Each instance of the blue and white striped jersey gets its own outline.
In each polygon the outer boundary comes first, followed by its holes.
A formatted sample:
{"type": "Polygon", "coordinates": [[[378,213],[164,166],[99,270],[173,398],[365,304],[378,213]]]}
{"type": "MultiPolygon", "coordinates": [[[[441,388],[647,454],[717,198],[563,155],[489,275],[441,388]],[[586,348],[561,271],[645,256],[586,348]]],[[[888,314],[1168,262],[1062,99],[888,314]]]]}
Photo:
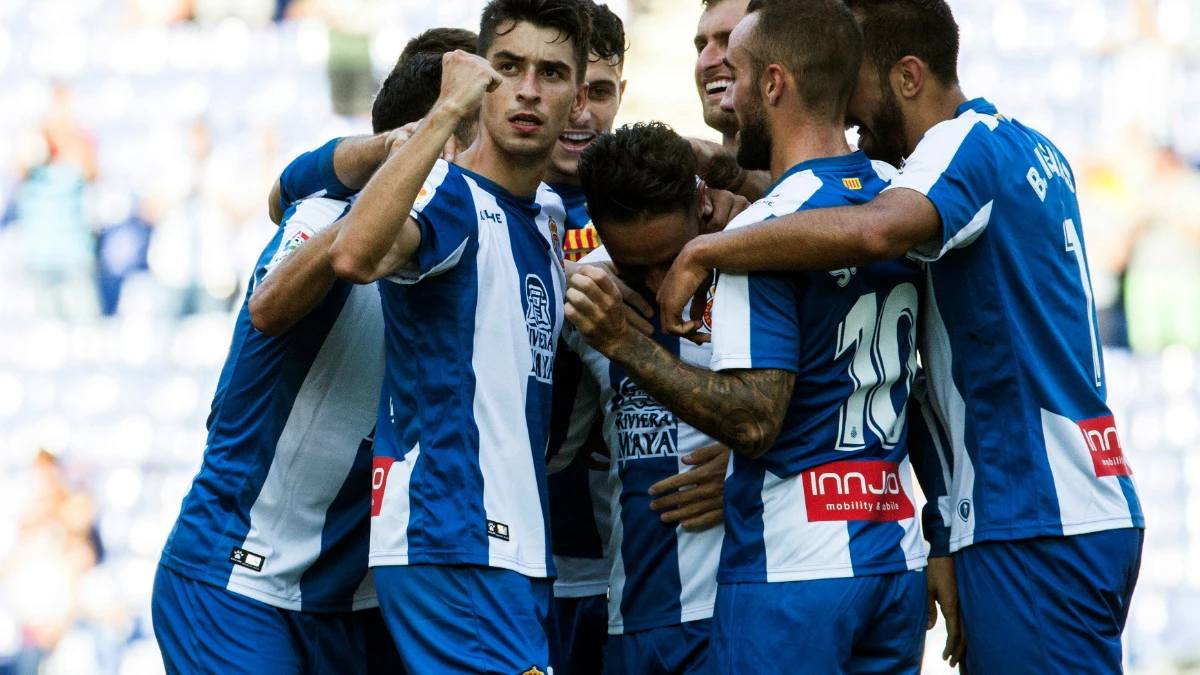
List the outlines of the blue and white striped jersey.
{"type": "Polygon", "coordinates": [[[558,576],[554,584],[555,598],[575,598],[605,595],[608,591],[611,562],[608,557],[608,544],[612,528],[611,490],[607,465],[607,453],[599,427],[596,406],[598,385],[587,371],[578,355],[571,351],[560,337],[554,372],[551,438],[548,450],[548,490],[552,529],[552,552],[558,576]]]}
{"type": "MultiPolygon", "coordinates": [[[[590,346],[570,327],[564,333],[571,350],[581,357],[589,378],[600,385],[579,388],[595,395],[587,409],[600,421],[610,457],[609,498],[613,514],[609,551],[612,567],[609,589],[609,633],[618,634],[647,630],[712,617],[716,593],[716,578],[724,530],[723,525],[692,533],[678,525],[661,522],[660,514],[651,510],[648,489],[653,484],[694,468],[681,462],[683,456],[718,443],[682,421],[649,396],[618,367],[590,346]]],[[[686,339],[664,335],[654,319],[657,342],[686,363],[706,369],[711,358],[711,345],[697,345],[686,339]]],[[[582,261],[591,262],[609,259],[602,246],[582,261]]]]}
{"type": "Polygon", "coordinates": [[[961,105],[955,119],[936,124],[923,138],[890,189],[907,188],[927,196],[941,215],[942,236],[909,254],[928,263],[919,345],[928,381],[927,420],[937,458],[927,463],[935,470],[929,480],[949,489],[929,502],[944,532],[933,541],[954,551],[975,542],[1077,534],[1145,525],[1140,504],[1106,399],[1106,386],[1094,304],[1072,171],[1055,146],[1041,134],[999,114],[991,103],[979,98],[961,105]]]}
{"type": "MultiPolygon", "coordinates": [[[[207,582],[280,608],[321,612],[343,611],[376,606],[374,587],[367,572],[372,438],[383,371],[383,326],[377,289],[338,281],[312,312],[281,337],[269,337],[253,329],[245,302],[238,317],[229,355],[221,374],[208,422],[209,434],[203,461],[161,557],[162,564],[190,578],[207,582]]],[[[349,206],[345,201],[314,197],[294,205],[261,256],[245,300],[284,257],[339,218],[349,206]]]]}
{"type": "Polygon", "coordinates": [[[387,363],[380,404],[372,489],[371,565],[470,564],[505,568],[536,578],[555,574],[550,552],[545,459],[550,430],[551,388],[556,343],[561,329],[564,270],[558,229],[566,216],[560,199],[544,185],[535,197],[519,198],[479,175],[438,160],[411,211],[423,235],[413,263],[380,283],[387,363]]]}
{"type": "MultiPolygon", "coordinates": [[[[578,355],[566,348],[561,338],[556,360],[553,390],[554,399],[550,453],[551,471],[548,480],[552,530],[552,548],[558,575],[554,587],[555,597],[567,598],[603,595],[608,591],[611,562],[607,556],[612,517],[608,471],[591,468],[598,465],[591,448],[583,446],[594,442],[603,448],[603,440],[592,426],[597,417],[594,408],[597,384],[586,372],[578,355]],[[557,453],[570,461],[564,466],[556,466],[553,458],[557,453]]],[[[566,225],[563,229],[564,258],[577,262],[600,244],[586,207],[586,198],[580,186],[553,183],[550,188],[562,198],[566,213],[566,225]]]]}
{"type": "MultiPolygon", "coordinates": [[[[712,305],[713,369],[779,369],[796,373],[795,388],[776,444],[757,460],[735,455],[725,487],[726,531],[719,578],[721,583],[790,581],[891,573],[924,567],[926,556],[914,511],[910,465],[906,448],[906,411],[909,389],[916,373],[915,333],[921,272],[916,264],[902,260],[831,272],[784,274],[720,272],[712,305]]],[[[728,225],[733,229],[800,210],[865,203],[878,194],[896,172],[889,166],[856,154],[811,160],[792,167],[766,195],[728,225]]]]}

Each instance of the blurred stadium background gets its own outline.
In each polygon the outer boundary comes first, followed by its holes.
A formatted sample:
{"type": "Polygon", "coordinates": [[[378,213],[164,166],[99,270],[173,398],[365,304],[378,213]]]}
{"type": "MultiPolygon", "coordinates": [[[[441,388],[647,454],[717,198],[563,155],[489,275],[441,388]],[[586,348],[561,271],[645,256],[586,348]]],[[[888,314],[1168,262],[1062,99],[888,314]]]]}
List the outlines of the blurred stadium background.
{"type": "MultiPolygon", "coordinates": [[[[290,158],[335,136],[370,130],[366,114],[375,88],[411,35],[434,25],[476,26],[480,0],[0,0],[0,480],[0,675],[131,675],[163,671],[149,626],[149,598],[157,557],[202,454],[208,406],[249,271],[260,248],[274,234],[264,206],[270,183],[290,158]]],[[[1127,633],[1127,663],[1131,673],[1200,672],[1200,390],[1200,170],[1200,0],[951,0],[963,30],[962,80],[968,95],[984,95],[1055,140],[1075,167],[1107,353],[1111,396],[1150,522],[1139,586],[1127,633]]],[[[629,28],[628,93],[621,120],[663,119],[685,134],[713,137],[701,120],[691,75],[698,0],[610,0],[629,28]]],[[[939,634],[931,634],[927,672],[941,673],[939,634]]]]}

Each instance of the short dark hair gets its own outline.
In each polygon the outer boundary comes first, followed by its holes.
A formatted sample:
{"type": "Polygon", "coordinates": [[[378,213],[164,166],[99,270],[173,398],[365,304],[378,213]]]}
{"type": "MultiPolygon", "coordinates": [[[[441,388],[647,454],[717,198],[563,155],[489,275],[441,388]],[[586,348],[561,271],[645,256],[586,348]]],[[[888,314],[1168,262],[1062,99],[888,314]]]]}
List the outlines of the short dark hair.
{"type": "Polygon", "coordinates": [[[442,72],[442,54],[421,51],[400,62],[384,81],[372,105],[372,125],[374,133],[389,131],[422,119],[437,101],[440,95],[442,72]]]}
{"type": "Polygon", "coordinates": [[[855,86],[863,55],[863,37],[855,17],[841,0],[750,0],[746,15],[758,13],[758,20],[749,43],[753,68],[752,76],[756,81],[770,64],[780,64],[796,78],[801,100],[808,110],[830,121],[841,122],[855,86]]]}
{"type": "Polygon", "coordinates": [[[623,64],[627,47],[626,35],[622,20],[606,5],[589,1],[589,12],[591,20],[591,34],[589,42],[589,51],[603,61],[618,66],[623,64]]]}
{"type": "Polygon", "coordinates": [[[539,27],[555,29],[559,31],[558,41],[574,40],[574,56],[578,83],[583,83],[589,56],[591,21],[587,5],[581,0],[491,0],[483,10],[476,53],[485,57],[492,44],[498,36],[505,34],[498,32],[500,25],[506,22],[527,22],[539,27]]]}
{"type": "Polygon", "coordinates": [[[905,56],[915,56],[926,64],[931,72],[946,85],[956,84],[958,80],[959,29],[947,0],[846,0],[847,5],[861,18],[860,24],[865,38],[866,56],[875,64],[884,83],[892,67],[905,56]]]}
{"type": "Polygon", "coordinates": [[[639,122],[598,136],[582,154],[579,165],[580,183],[586,198],[590,218],[600,226],[614,221],[624,223],[645,215],[658,215],[681,209],[695,210],[698,198],[697,163],[691,144],[666,124],[659,122],[639,122]]]}
{"type": "Polygon", "coordinates": [[[458,28],[439,27],[427,30],[410,40],[404,48],[397,62],[397,66],[408,59],[417,54],[426,53],[441,55],[445,53],[460,50],[472,54],[476,54],[478,35],[472,31],[458,28]]]}

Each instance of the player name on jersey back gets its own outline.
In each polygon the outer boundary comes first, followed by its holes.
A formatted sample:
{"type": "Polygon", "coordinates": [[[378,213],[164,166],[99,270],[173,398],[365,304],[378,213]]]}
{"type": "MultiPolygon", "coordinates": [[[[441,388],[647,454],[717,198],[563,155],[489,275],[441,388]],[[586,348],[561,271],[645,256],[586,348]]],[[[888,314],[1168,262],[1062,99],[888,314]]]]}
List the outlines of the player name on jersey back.
{"type": "MultiPolygon", "coordinates": [[[[921,270],[916,264],[901,260],[830,272],[785,274],[719,272],[712,304],[713,369],[776,369],[796,373],[795,387],[776,444],[756,460],[735,454],[725,488],[726,528],[719,578],[721,582],[777,582],[901,572],[925,566],[925,551],[915,513],[910,465],[906,445],[906,403],[917,370],[915,348],[921,270]]],[[[895,174],[895,169],[855,153],[846,156],[811,160],[791,168],[769,192],[728,226],[733,229],[800,210],[858,204],[874,198],[895,174]]]]}
{"type": "Polygon", "coordinates": [[[1115,423],[1107,405],[1102,353],[1072,170],[1053,144],[1040,133],[1002,115],[990,102],[978,98],[961,105],[955,117],[929,130],[889,189],[910,189],[925,195],[940,213],[942,234],[909,254],[927,263],[919,343],[929,383],[926,403],[930,468],[942,494],[930,495],[938,517],[926,520],[947,531],[950,551],[984,540],[1066,535],[1145,525],[1130,467],[1123,454],[1115,423]]]}

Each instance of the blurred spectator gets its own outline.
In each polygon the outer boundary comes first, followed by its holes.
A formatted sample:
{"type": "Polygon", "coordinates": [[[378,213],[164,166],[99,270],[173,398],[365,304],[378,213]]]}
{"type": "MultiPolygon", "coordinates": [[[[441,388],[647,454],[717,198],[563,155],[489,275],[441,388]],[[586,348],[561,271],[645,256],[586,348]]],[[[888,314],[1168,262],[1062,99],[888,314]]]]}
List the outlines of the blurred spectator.
{"type": "Polygon", "coordinates": [[[96,304],[91,289],[95,258],[95,239],[85,219],[85,188],[95,176],[95,155],[93,139],[76,118],[70,90],[64,84],[54,87],[49,112],[38,131],[23,137],[23,152],[18,158],[18,173],[24,177],[15,192],[13,218],[26,271],[38,292],[38,308],[42,314],[76,319],[94,315],[96,304]]]}
{"type": "Polygon", "coordinates": [[[1143,228],[1132,249],[1126,283],[1127,314],[1131,347],[1137,352],[1154,352],[1175,344],[1200,350],[1200,172],[1186,163],[1173,148],[1165,147],[1157,152],[1149,184],[1141,192],[1144,199],[1143,228]]]}
{"type": "Polygon", "coordinates": [[[78,594],[80,581],[98,561],[99,553],[95,532],[94,511],[91,499],[86,493],[68,486],[58,461],[50,453],[43,451],[37,455],[29,474],[24,508],[19,520],[16,538],[8,556],[0,561],[0,583],[7,606],[21,628],[21,643],[16,657],[8,667],[13,675],[36,675],[43,660],[53,653],[79,613],[78,594]]]}

